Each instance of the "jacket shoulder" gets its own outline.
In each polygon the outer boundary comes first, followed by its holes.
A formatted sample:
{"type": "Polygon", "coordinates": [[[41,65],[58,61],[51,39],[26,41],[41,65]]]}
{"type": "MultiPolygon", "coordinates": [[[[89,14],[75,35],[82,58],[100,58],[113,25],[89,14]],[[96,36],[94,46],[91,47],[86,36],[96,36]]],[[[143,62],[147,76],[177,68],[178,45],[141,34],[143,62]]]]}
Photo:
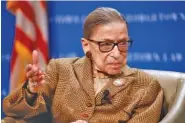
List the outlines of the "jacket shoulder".
{"type": "Polygon", "coordinates": [[[84,57],[80,58],[81,57],[76,57],[72,58],[63,58],[51,59],[49,65],[50,66],[55,66],[55,68],[58,72],[58,70],[60,71],[63,70],[61,71],[66,70],[72,70],[74,65],[77,66],[79,66],[84,65],[85,59],[84,57]]]}
{"type": "Polygon", "coordinates": [[[84,63],[85,57],[79,58],[81,57],[75,57],[73,58],[61,58],[51,59],[57,64],[77,64],[84,63]]]}
{"type": "Polygon", "coordinates": [[[71,64],[75,62],[79,59],[81,59],[79,57],[75,57],[73,58],[62,58],[52,59],[56,62],[54,63],[61,64],[71,64]]]}
{"type": "Polygon", "coordinates": [[[138,84],[141,85],[147,86],[154,80],[155,80],[157,79],[153,76],[140,69],[137,69],[136,75],[138,84]]]}

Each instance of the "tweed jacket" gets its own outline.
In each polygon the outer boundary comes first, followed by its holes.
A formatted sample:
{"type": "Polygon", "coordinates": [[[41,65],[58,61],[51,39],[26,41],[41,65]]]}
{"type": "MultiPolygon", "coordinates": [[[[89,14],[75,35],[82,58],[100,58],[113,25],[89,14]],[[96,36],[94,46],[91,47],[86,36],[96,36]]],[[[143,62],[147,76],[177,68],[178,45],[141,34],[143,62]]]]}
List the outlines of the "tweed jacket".
{"type": "Polygon", "coordinates": [[[43,88],[39,93],[35,102],[33,106],[30,106],[25,99],[25,92],[24,85],[19,88],[13,92],[4,99],[3,105],[3,109],[5,113],[8,117],[12,117],[16,119],[20,122],[45,122],[68,123],[73,122],[77,120],[84,120],[90,123],[126,123],[156,123],[159,121],[163,100],[163,92],[159,84],[156,79],[140,70],[134,68],[130,68],[127,66],[122,69],[123,73],[117,78],[124,80],[124,84],[119,86],[115,86],[114,82],[115,78],[111,79],[96,96],[94,91],[92,69],[91,60],[85,57],[81,58],[70,58],[52,59],[49,63],[46,70],[46,82],[43,87],[43,88]],[[103,103],[104,95],[105,90],[109,90],[108,101],[107,103],[105,99],[103,103]]]}

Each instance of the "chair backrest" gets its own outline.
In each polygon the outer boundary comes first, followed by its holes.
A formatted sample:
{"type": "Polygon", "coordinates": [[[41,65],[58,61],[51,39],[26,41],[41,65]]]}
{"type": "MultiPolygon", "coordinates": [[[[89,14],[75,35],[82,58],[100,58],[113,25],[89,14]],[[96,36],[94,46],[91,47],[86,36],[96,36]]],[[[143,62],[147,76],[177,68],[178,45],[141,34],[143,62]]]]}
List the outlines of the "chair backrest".
{"type": "Polygon", "coordinates": [[[169,71],[151,70],[143,70],[146,72],[154,76],[158,79],[160,84],[164,91],[164,98],[165,98],[163,106],[161,121],[158,123],[185,123],[185,86],[185,73],[175,72],[169,71]]]}
{"type": "Polygon", "coordinates": [[[143,69],[143,71],[144,71],[149,74],[157,78],[160,84],[163,89],[165,98],[165,102],[167,106],[168,110],[170,109],[175,97],[178,87],[178,83],[183,79],[185,80],[185,73],[177,72],[168,71],[154,70],[143,69]]]}

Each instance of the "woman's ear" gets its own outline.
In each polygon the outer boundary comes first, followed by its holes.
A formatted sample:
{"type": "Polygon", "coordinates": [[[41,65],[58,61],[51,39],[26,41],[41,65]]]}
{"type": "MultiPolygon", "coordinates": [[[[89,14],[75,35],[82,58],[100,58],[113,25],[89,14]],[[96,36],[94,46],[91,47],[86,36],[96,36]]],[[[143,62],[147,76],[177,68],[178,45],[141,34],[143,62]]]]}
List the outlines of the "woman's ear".
{"type": "Polygon", "coordinates": [[[82,47],[85,54],[86,54],[86,52],[90,51],[89,41],[88,43],[87,39],[83,38],[81,38],[82,47]]]}

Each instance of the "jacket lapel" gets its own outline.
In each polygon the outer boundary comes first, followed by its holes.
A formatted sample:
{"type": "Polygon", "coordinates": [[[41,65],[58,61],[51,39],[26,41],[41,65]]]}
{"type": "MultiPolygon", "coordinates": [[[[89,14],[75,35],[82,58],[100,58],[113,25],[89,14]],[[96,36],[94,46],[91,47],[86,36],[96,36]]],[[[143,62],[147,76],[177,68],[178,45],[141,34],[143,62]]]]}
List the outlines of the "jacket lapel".
{"type": "Polygon", "coordinates": [[[136,69],[132,69],[127,66],[126,66],[122,69],[123,73],[119,77],[110,79],[109,83],[97,94],[96,99],[96,104],[101,104],[101,99],[103,98],[103,94],[105,90],[108,90],[110,94],[111,98],[112,97],[118,93],[122,90],[124,89],[132,82],[137,78],[133,76],[130,75],[133,75],[136,71],[136,69]],[[116,86],[114,81],[121,81],[124,83],[120,84],[122,85],[116,86]]]}
{"type": "Polygon", "coordinates": [[[113,96],[119,92],[120,91],[124,89],[133,82],[136,78],[136,77],[130,75],[133,75],[136,71],[136,69],[133,69],[129,68],[127,65],[122,69],[123,73],[120,77],[113,79],[112,80],[108,86],[107,89],[109,89],[111,96],[113,96]],[[116,81],[122,81],[122,85],[116,86],[116,81]]]}
{"type": "Polygon", "coordinates": [[[74,65],[73,64],[75,72],[81,86],[89,98],[93,100],[95,99],[94,85],[93,80],[92,69],[91,60],[88,58],[84,57],[80,59],[79,58],[79,62],[78,60],[74,65]]]}
{"type": "MultiPolygon", "coordinates": [[[[87,95],[90,98],[88,99],[94,100],[95,98],[94,86],[92,70],[91,60],[88,58],[84,57],[80,59],[74,64],[73,65],[76,75],[77,79],[78,78],[80,86],[82,87],[84,91],[87,95]]],[[[123,71],[121,75],[117,78],[115,78],[111,79],[107,85],[97,94],[96,99],[96,104],[100,104],[101,102],[102,96],[103,98],[103,93],[105,90],[109,90],[110,94],[111,98],[112,97],[118,93],[122,90],[124,89],[132,82],[137,78],[133,76],[130,76],[137,72],[137,70],[132,68],[130,68],[126,65],[122,70],[123,71]],[[118,80],[120,79],[121,80],[125,82],[122,85],[118,86],[117,87],[114,83],[114,81],[118,79],[118,80]]]]}

